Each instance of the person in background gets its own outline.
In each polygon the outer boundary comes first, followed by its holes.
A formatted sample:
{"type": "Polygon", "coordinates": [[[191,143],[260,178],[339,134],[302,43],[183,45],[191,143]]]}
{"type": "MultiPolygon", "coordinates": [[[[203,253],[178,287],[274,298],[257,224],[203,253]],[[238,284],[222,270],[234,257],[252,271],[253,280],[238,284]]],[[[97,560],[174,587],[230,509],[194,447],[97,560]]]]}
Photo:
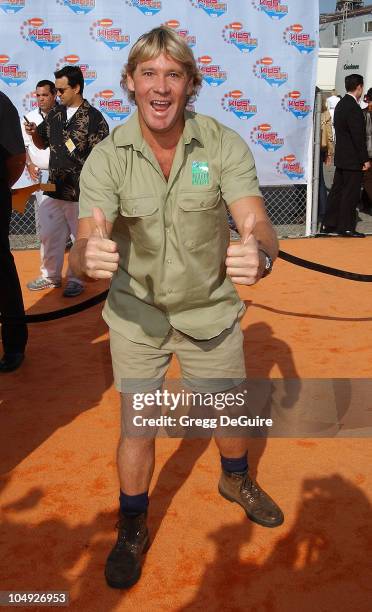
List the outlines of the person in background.
{"type": "Polygon", "coordinates": [[[366,124],[366,139],[368,155],[369,155],[370,165],[369,169],[363,174],[363,189],[361,201],[361,211],[371,214],[372,212],[372,88],[370,88],[367,93],[364,99],[367,105],[363,111],[366,124]]]}
{"type": "Polygon", "coordinates": [[[363,173],[368,170],[370,166],[369,157],[366,145],[366,130],[363,112],[359,105],[363,92],[364,84],[364,78],[358,74],[350,74],[345,79],[345,88],[347,93],[336,106],[334,117],[334,123],[336,135],[335,156],[334,163],[336,167],[333,183],[327,202],[327,208],[320,234],[327,235],[337,235],[353,238],[365,238],[364,234],[356,230],[356,209],[359,204],[363,173]]]}
{"type": "Polygon", "coordinates": [[[332,123],[331,115],[328,109],[325,97],[322,97],[321,120],[321,146],[319,172],[319,193],[318,214],[318,218],[322,221],[326,211],[327,199],[327,191],[324,176],[323,163],[330,167],[334,154],[334,147],[332,123]]]}
{"type": "MultiPolygon", "coordinates": [[[[36,190],[35,195],[36,201],[35,212],[37,232],[40,237],[41,276],[35,280],[27,283],[28,289],[35,291],[50,287],[50,278],[52,274],[54,261],[53,251],[55,246],[50,243],[50,234],[49,230],[50,220],[50,202],[54,201],[46,195],[40,190],[36,190]]],[[[22,129],[24,141],[26,148],[26,164],[28,172],[32,180],[36,182],[47,182],[48,178],[49,158],[50,152],[49,148],[43,149],[39,149],[33,142],[32,138],[26,133],[24,125],[22,123],[22,129]]],[[[29,112],[25,117],[29,123],[41,124],[49,112],[56,105],[56,91],[54,82],[47,80],[40,80],[36,86],[36,90],[37,108],[29,112]]]]}
{"type": "Polygon", "coordinates": [[[21,289],[17,272],[10,248],[9,237],[9,230],[12,206],[11,199],[11,188],[23,173],[26,157],[20,122],[17,110],[10,100],[4,93],[0,92],[0,313],[2,318],[1,333],[4,354],[0,361],[0,372],[4,373],[14,371],[22,364],[28,337],[27,325],[24,320],[25,313],[21,289]]]}
{"type": "Polygon", "coordinates": [[[340,101],[341,97],[337,95],[336,90],[333,90],[331,96],[328,97],[326,101],[327,108],[330,114],[331,118],[331,122],[333,134],[333,140],[335,140],[335,133],[333,125],[334,121],[334,112],[337,105],[340,101]]]}
{"type": "MultiPolygon", "coordinates": [[[[55,85],[61,104],[52,109],[39,126],[35,123],[25,124],[26,133],[31,136],[35,145],[42,150],[50,146],[49,181],[56,185],[56,191],[46,193],[48,200],[43,204],[48,207],[48,227],[44,230],[48,235],[48,261],[46,265],[49,276],[43,280],[36,279],[33,283],[34,287],[40,284],[42,289],[61,286],[61,278],[66,240],[70,234],[75,241],[78,219],[79,179],[85,161],[95,145],[106,137],[109,133],[108,125],[100,111],[91,106],[83,97],[84,81],[81,69],[77,66],[65,66],[54,73],[56,78],[55,85]]],[[[64,297],[75,297],[82,293],[84,286],[82,280],[74,276],[70,268],[67,269],[67,282],[63,293],[64,297]]]]}

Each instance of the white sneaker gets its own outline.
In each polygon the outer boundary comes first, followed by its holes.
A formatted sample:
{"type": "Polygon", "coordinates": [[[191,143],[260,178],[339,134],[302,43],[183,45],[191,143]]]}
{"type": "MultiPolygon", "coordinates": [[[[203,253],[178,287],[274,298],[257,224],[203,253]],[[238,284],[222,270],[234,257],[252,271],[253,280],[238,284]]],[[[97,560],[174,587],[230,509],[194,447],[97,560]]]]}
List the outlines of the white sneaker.
{"type": "Polygon", "coordinates": [[[36,279],[27,283],[27,288],[32,291],[37,291],[46,289],[55,288],[61,287],[61,281],[56,281],[52,279],[48,278],[40,277],[36,279]]]}

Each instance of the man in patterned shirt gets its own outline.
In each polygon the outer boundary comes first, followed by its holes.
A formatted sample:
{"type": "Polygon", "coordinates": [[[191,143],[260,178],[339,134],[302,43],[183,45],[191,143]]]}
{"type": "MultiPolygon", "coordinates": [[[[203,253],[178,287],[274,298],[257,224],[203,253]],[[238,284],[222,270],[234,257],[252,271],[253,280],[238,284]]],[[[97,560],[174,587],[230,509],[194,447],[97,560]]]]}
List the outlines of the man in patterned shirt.
{"type": "MultiPolygon", "coordinates": [[[[45,216],[46,227],[40,228],[43,238],[44,258],[48,276],[37,278],[28,285],[32,290],[60,287],[66,239],[70,234],[74,242],[76,236],[78,217],[79,183],[80,175],[84,163],[94,146],[108,135],[109,129],[103,115],[83,98],[84,80],[81,68],[74,66],[66,66],[54,73],[56,78],[55,85],[61,104],[52,109],[39,126],[34,123],[25,126],[25,130],[32,138],[35,145],[41,149],[50,148],[49,173],[49,181],[56,185],[56,191],[46,193],[48,200],[46,204],[50,214],[45,216]]],[[[69,268],[67,272],[67,283],[63,293],[64,297],[74,297],[80,294],[84,288],[82,281],[74,276],[69,268]]]]}

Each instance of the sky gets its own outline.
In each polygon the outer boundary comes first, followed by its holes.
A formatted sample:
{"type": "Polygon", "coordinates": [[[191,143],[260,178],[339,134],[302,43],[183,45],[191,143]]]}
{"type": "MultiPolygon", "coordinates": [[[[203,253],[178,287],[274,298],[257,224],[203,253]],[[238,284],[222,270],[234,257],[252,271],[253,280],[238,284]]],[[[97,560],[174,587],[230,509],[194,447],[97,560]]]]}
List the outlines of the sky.
{"type": "MultiPolygon", "coordinates": [[[[336,0],[319,0],[320,12],[332,12],[335,10],[336,4],[336,0]]],[[[367,6],[371,4],[371,0],[365,0],[365,5],[367,6]]]]}
{"type": "Polygon", "coordinates": [[[333,12],[335,9],[336,4],[336,0],[319,0],[320,12],[323,13],[333,12]]]}

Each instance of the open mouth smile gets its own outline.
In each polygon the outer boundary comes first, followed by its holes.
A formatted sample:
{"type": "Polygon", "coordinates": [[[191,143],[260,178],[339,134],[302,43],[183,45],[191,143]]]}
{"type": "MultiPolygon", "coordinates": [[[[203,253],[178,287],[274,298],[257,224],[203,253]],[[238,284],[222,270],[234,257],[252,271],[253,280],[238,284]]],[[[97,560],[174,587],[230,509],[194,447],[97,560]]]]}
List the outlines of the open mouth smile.
{"type": "Polygon", "coordinates": [[[158,112],[163,112],[167,110],[168,110],[171,105],[171,101],[157,100],[153,100],[149,103],[153,109],[158,112]]]}

